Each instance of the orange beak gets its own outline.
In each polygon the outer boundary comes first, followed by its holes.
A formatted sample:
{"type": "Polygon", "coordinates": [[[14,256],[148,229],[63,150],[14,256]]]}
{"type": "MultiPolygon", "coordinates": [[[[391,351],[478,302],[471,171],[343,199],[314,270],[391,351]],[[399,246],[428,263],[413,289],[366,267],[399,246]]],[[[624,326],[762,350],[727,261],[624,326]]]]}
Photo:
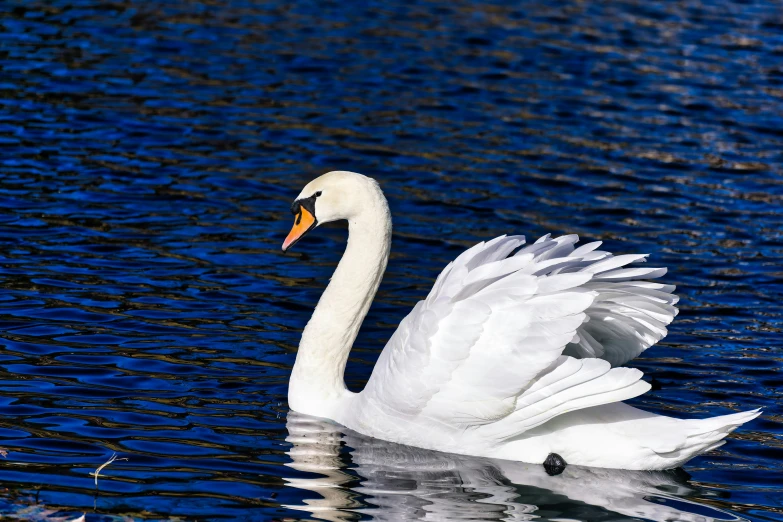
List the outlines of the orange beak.
{"type": "Polygon", "coordinates": [[[294,225],[286,238],[282,246],[283,253],[286,251],[297,242],[310,230],[316,225],[316,218],[305,208],[300,206],[300,212],[296,215],[294,225]]]}

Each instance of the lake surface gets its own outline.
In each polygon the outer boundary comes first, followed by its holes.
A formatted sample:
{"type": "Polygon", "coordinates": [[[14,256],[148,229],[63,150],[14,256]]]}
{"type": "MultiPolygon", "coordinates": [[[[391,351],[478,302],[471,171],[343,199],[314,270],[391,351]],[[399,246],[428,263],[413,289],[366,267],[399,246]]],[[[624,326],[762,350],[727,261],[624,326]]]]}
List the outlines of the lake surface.
{"type": "Polygon", "coordinates": [[[0,514],[29,520],[178,520],[783,520],[783,309],[783,12],[779,3],[759,1],[470,2],[249,2],[11,1],[0,3],[0,445],[8,453],[0,463],[0,514]],[[321,227],[285,256],[279,248],[291,224],[290,203],[307,181],[334,168],[358,171],[378,178],[391,203],[395,229],[389,269],[348,365],[348,386],[360,390],[386,340],[413,304],[425,296],[440,269],[470,244],[504,234],[576,233],[613,251],[651,253],[650,264],[670,267],[664,282],[677,284],[681,311],[666,339],[634,362],[656,386],[633,405],[677,417],[703,417],[762,407],[764,415],[731,435],[726,445],[672,473],[631,473],[570,467],[560,477],[548,477],[540,467],[427,452],[367,439],[316,420],[289,415],[285,392],[301,331],[341,254],[346,236],[344,224],[321,227]],[[121,458],[102,470],[97,489],[92,472],[115,453],[121,458]]]}

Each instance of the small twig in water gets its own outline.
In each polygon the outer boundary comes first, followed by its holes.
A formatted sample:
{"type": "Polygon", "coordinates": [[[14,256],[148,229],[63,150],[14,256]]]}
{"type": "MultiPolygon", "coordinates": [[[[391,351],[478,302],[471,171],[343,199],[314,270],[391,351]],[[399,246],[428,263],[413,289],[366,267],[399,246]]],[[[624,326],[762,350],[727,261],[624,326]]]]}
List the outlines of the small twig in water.
{"type": "Polygon", "coordinates": [[[97,488],[99,474],[103,469],[114,462],[119,460],[128,461],[128,458],[117,458],[117,454],[113,452],[113,454],[109,460],[97,468],[95,472],[89,475],[94,475],[95,479],[95,484],[97,488]]]}

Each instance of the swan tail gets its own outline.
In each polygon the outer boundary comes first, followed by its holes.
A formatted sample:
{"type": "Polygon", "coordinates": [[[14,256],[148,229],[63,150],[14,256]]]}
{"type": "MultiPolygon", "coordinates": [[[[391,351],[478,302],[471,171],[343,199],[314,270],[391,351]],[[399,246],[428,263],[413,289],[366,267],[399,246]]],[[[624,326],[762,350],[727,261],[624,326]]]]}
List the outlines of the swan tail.
{"type": "Polygon", "coordinates": [[[682,420],[685,436],[684,444],[672,451],[655,451],[660,458],[672,461],[670,467],[679,466],[697,455],[708,452],[721,446],[725,443],[725,437],[737,428],[761,415],[761,409],[747,411],[704,419],[682,420]]]}
{"type": "Polygon", "coordinates": [[[760,415],[760,410],[755,410],[705,419],[678,419],[640,410],[624,403],[615,402],[580,410],[570,411],[555,417],[546,423],[507,439],[508,444],[500,444],[497,457],[532,462],[543,462],[548,454],[554,452],[563,457],[569,464],[642,470],[661,470],[677,468],[696,456],[717,448],[725,443],[725,437],[736,428],[760,415]]]}

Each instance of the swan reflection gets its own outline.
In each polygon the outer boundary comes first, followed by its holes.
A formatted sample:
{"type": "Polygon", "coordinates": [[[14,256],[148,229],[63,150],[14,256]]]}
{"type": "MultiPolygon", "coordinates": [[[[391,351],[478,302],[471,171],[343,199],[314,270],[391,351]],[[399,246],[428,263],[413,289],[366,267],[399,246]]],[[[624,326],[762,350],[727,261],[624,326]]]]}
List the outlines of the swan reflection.
{"type": "Polygon", "coordinates": [[[657,521],[681,521],[696,522],[745,520],[725,511],[689,500],[698,491],[689,485],[683,472],[628,471],[568,466],[560,476],[548,476],[541,465],[448,454],[395,444],[363,436],[328,421],[291,412],[287,420],[290,464],[297,475],[286,479],[288,485],[317,494],[316,498],[307,500],[301,505],[287,507],[310,512],[314,518],[331,521],[355,520],[363,514],[374,520],[402,521],[406,520],[452,521],[457,520],[506,521],[529,520],[618,520],[618,515],[657,521]]]}

